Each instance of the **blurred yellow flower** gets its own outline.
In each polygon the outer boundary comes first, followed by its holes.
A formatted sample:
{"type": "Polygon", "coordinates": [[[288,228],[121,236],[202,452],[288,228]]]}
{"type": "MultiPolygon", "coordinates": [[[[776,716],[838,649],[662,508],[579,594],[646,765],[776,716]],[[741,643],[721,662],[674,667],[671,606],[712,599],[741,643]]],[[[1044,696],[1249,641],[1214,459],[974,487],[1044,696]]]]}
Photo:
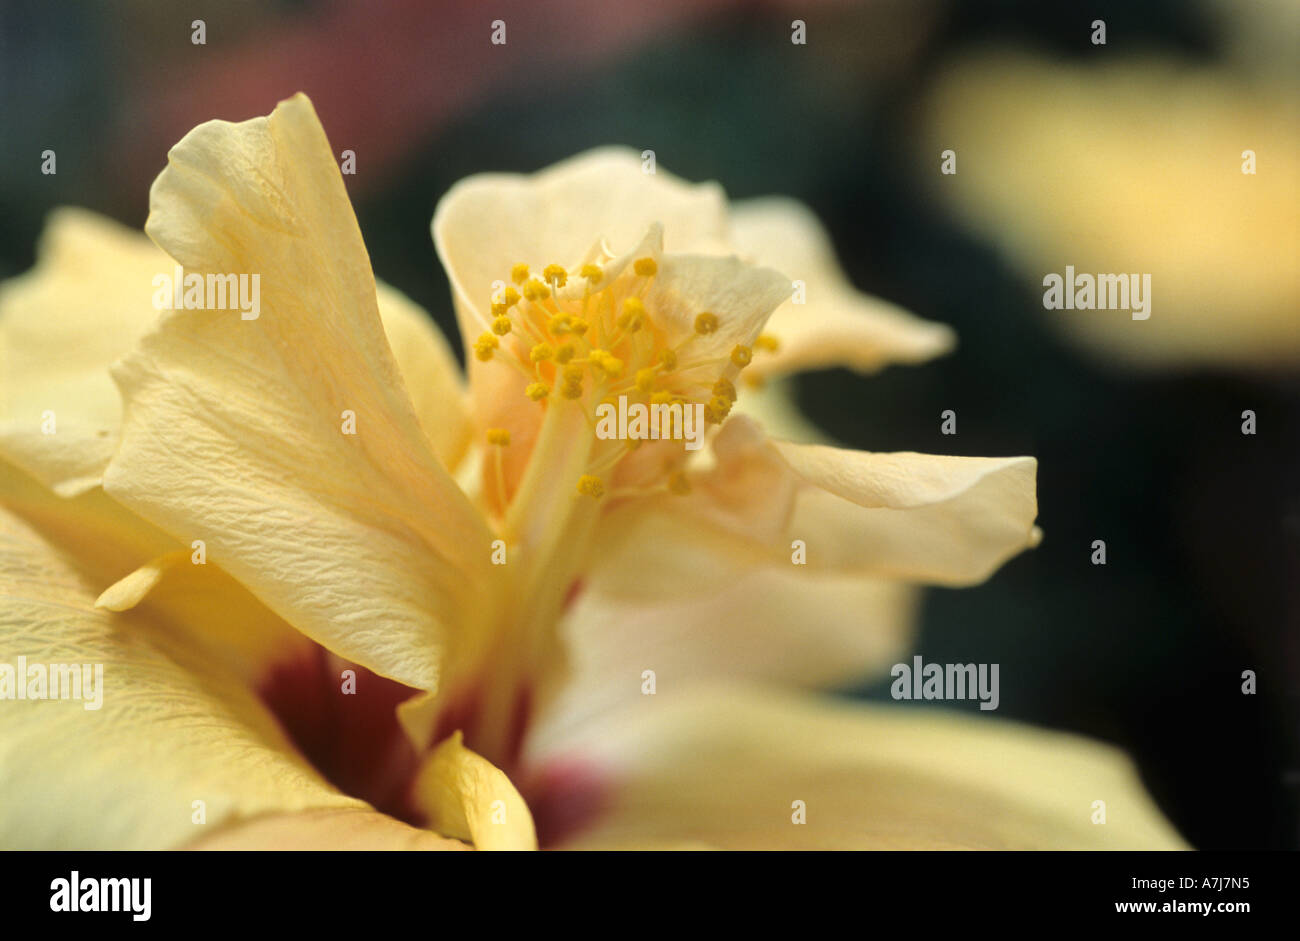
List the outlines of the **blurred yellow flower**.
{"type": "Polygon", "coordinates": [[[1300,201],[1300,134],[1293,86],[1152,56],[1065,64],[1003,48],[975,53],[940,73],[920,108],[917,159],[934,197],[968,227],[998,245],[1026,280],[1027,291],[1041,296],[1041,278],[1070,264],[1076,271],[1150,274],[1151,318],[1135,324],[1126,311],[1052,310],[1043,314],[1084,348],[1113,363],[1156,367],[1216,364],[1244,367],[1285,367],[1300,360],[1300,234],[1295,215],[1300,201]],[[951,149],[957,153],[957,174],[938,174],[939,153],[951,149]]]}
{"type": "Polygon", "coordinates": [[[952,345],[947,330],[855,294],[844,282],[814,219],[798,206],[770,202],[729,214],[720,189],[644,173],[632,152],[596,150],[531,177],[487,175],[460,182],[437,207],[433,237],[451,280],[469,371],[467,389],[450,348],[420,309],[375,279],[337,167],[310,102],[298,95],[262,119],[201,124],[175,147],[153,188],[147,231],[161,251],[108,222],[68,209],[53,216],[35,269],[0,291],[0,348],[7,362],[0,413],[2,652],[106,665],[103,709],[91,712],[35,703],[0,703],[0,845],[34,847],[198,846],[520,848],[546,845],[879,846],[1181,846],[1122,757],[1105,747],[1005,724],[818,701],[794,690],[843,682],[890,663],[905,645],[914,583],[972,585],[1037,538],[1034,460],[867,453],[773,440],[737,404],[743,368],[769,373],[844,363],[862,370],[937,354],[952,345]],[[594,407],[612,395],[705,407],[710,418],[708,457],[677,442],[606,440],[592,433],[594,407]],[[262,312],[255,321],[224,310],[168,310],[151,327],[151,276],[180,264],[195,274],[259,274],[262,312]],[[1088,823],[1096,798],[1111,806],[1107,826],[1088,823]],[[753,263],[787,261],[785,276],[753,263]]]}

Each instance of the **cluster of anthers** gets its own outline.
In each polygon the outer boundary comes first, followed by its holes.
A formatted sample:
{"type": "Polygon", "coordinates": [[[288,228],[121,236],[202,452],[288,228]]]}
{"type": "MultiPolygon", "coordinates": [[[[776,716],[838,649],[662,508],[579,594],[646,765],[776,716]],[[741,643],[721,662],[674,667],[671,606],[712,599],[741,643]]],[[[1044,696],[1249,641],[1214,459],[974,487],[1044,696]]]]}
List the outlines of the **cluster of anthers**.
{"type": "MultiPolygon", "coordinates": [[[[525,396],[545,408],[558,397],[578,404],[595,433],[595,409],[602,402],[616,403],[620,395],[649,406],[679,406],[663,412],[679,422],[682,409],[701,403],[706,424],[720,425],[732,410],[737,394],[732,379],[750,363],[755,351],[774,351],[777,345],[774,337],[761,334],[752,347],[736,344],[727,356],[692,357],[692,343],[719,330],[719,316],[706,310],[695,315],[692,334],[673,346],[649,313],[645,299],[659,268],[652,256],[635,259],[629,271],[611,279],[599,264],[586,263],[575,273],[558,264],[547,265],[537,278],[526,264],[514,264],[510,274],[512,283],[492,298],[490,329],[474,342],[474,354],[479,361],[501,360],[527,377],[525,396]],[[566,288],[572,278],[583,283],[581,292],[566,288]]],[[[618,442],[577,480],[577,492],[597,499],[607,495],[602,475],[642,443],[641,439],[618,442]]],[[[685,452],[666,461],[663,489],[680,496],[690,491],[682,466],[685,452]]],[[[510,434],[506,429],[489,429],[487,443],[498,448],[510,445],[510,434]]]]}

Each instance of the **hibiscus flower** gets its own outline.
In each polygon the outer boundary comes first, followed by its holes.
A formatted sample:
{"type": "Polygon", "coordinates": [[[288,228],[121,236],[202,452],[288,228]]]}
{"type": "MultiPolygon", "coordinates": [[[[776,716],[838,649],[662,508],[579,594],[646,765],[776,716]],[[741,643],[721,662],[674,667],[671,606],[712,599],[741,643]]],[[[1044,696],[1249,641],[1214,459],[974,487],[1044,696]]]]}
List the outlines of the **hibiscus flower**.
{"type": "Polygon", "coordinates": [[[174,148],[152,191],[146,239],[77,210],[53,216],[34,271],[6,285],[0,299],[5,398],[0,411],[2,654],[32,662],[104,664],[102,709],[39,701],[0,702],[0,844],[41,847],[269,847],[800,846],[1179,847],[1124,757],[1105,746],[1007,723],[825,700],[811,692],[885,666],[905,648],[915,584],[974,585],[1036,539],[1035,460],[868,453],[767,437],[762,418],[744,413],[747,379],[840,364],[863,370],[926,359],[951,347],[950,331],[852,291],[810,213],[782,200],[729,209],[717,185],[690,186],[623,150],[597,150],[530,177],[479,175],[452,188],[434,214],[434,243],[451,280],[469,376],[421,309],[375,279],[337,164],[310,102],[300,94],[258,120],[201,124],[174,148]],[[641,441],[597,435],[597,406],[621,396],[643,404],[702,409],[708,448],[693,452],[675,437],[641,441]],[[180,265],[189,276],[258,275],[259,316],[228,309],[153,310],[155,277],[180,265]]]}

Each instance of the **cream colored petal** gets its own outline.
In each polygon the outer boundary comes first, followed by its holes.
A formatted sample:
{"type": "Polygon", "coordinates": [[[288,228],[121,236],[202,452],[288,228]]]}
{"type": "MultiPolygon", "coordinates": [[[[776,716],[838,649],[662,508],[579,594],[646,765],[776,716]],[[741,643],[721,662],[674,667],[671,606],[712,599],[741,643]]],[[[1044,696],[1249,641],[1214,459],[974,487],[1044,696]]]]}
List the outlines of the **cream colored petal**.
{"type": "Polygon", "coordinates": [[[428,814],[432,826],[440,832],[471,841],[479,850],[532,850],[538,848],[532,817],[525,803],[506,775],[480,756],[464,747],[459,731],[441,743],[428,757],[417,774],[413,793],[418,806],[428,814]]]}
{"type": "Polygon", "coordinates": [[[678,255],[667,253],[660,260],[659,271],[646,294],[645,303],[656,325],[665,331],[670,344],[675,345],[694,336],[679,356],[680,370],[692,362],[722,360],[718,364],[700,370],[700,374],[715,377],[721,368],[733,377],[740,371],[737,366],[729,364],[728,359],[736,345],[751,347],[773,311],[788,296],[788,279],[776,271],[747,263],[733,256],[678,255]],[[717,321],[716,333],[694,337],[696,317],[705,312],[715,314],[717,321]]]}
{"type": "Polygon", "coordinates": [[[117,444],[121,405],[107,368],[126,352],[159,316],[152,304],[154,275],[172,272],[173,262],[141,234],[83,209],[61,208],[50,214],[37,251],[37,264],[32,270],[0,285],[0,453],[62,494],[72,496],[98,484],[101,475],[117,444]]]}
{"type": "Polygon", "coordinates": [[[331,150],[309,101],[299,95],[279,105],[270,117],[234,124],[214,120],[195,129],[176,146],[151,193],[150,235],[190,271],[260,275],[260,317],[246,321],[237,310],[170,312],[114,372],[126,404],[121,448],[104,478],[109,493],[186,544],[204,540],[207,556],[240,581],[280,617],[339,655],[412,687],[433,689],[448,645],[491,614],[489,531],[432,453],[404,389],[378,315],[369,263],[331,150]]]}
{"type": "Polygon", "coordinates": [[[591,848],[694,841],[726,849],[1186,849],[1186,845],[1146,793],[1129,759],[1110,746],[1021,724],[897,706],[870,706],[752,687],[724,687],[671,698],[644,697],[638,708],[608,713],[571,741],[572,754],[603,770],[609,783],[608,805],[591,827],[565,846],[591,848]],[[1095,801],[1105,801],[1105,824],[1094,824],[1095,801]],[[803,803],[805,824],[793,823],[797,801],[803,803]]]}
{"type": "Polygon", "coordinates": [[[863,577],[853,573],[825,572],[783,562],[738,567],[690,596],[679,591],[718,573],[718,560],[689,541],[689,523],[684,519],[672,542],[639,544],[642,551],[611,557],[596,571],[561,629],[571,663],[557,698],[541,716],[529,742],[543,750],[591,717],[611,710],[648,708],[646,671],[652,671],[656,697],[676,695],[703,682],[741,679],[808,688],[831,687],[857,682],[903,659],[912,637],[920,591],[903,583],[863,577]],[[630,598],[604,591],[603,573],[617,566],[629,567],[665,590],[630,598]]]}
{"type": "Polygon", "coordinates": [[[803,480],[814,486],[801,491],[787,533],[807,543],[809,563],[943,585],[968,585],[983,581],[1008,558],[1036,544],[1042,535],[1036,526],[1036,461],[1031,457],[975,458],[899,453],[887,454],[775,442],[777,452],[803,480]]]}
{"type": "Polygon", "coordinates": [[[1291,82],[1242,81],[1241,75],[1195,63],[1156,57],[1084,57],[1058,61],[1014,49],[990,49],[953,63],[936,78],[918,111],[917,175],[962,224],[998,246],[1018,270],[1024,293],[1041,303],[1046,274],[1104,274],[1150,275],[1149,318],[1135,321],[1129,309],[1042,309],[1041,317],[1106,363],[1169,369],[1191,364],[1282,367],[1300,360],[1300,230],[1295,217],[1300,185],[1300,129],[1291,82]],[[940,152],[949,148],[957,153],[957,174],[939,173],[940,152]],[[1255,154],[1255,173],[1242,173],[1247,149],[1255,154]]]}
{"type": "Polygon", "coordinates": [[[464,843],[413,827],[374,811],[362,809],[330,809],[268,816],[226,827],[200,839],[186,848],[195,850],[370,851],[462,851],[469,848],[464,843]]]}
{"type": "Polygon", "coordinates": [[[642,159],[634,150],[612,147],[586,152],[530,176],[511,174],[479,174],[458,182],[439,202],[432,224],[434,243],[450,280],[468,360],[474,339],[487,328],[493,281],[509,282],[511,265],[521,262],[537,268],[553,263],[569,266],[581,263],[594,241],[603,238],[615,254],[630,250],[653,222],[663,223],[667,248],[676,252],[710,250],[726,239],[725,196],[717,184],[688,184],[657,167],[653,173],[644,173],[642,159]]]}
{"type": "Polygon", "coordinates": [[[382,282],[377,282],[377,302],[384,329],[417,416],[435,454],[446,469],[454,473],[469,447],[472,428],[463,373],[446,339],[429,315],[400,291],[382,282]]]}
{"type": "MultiPolygon", "coordinates": [[[[126,849],[176,847],[230,821],[271,813],[364,806],[334,791],[294,754],[275,722],[239,678],[221,668],[158,621],[142,614],[116,615],[94,607],[96,588],[68,558],[43,541],[29,524],[0,509],[0,664],[69,664],[103,665],[99,709],[74,701],[0,700],[0,844],[8,848],[75,849],[126,849]],[[207,824],[192,822],[201,810],[207,824]]],[[[95,703],[95,691],[83,686],[82,699],[95,703]]]]}
{"type": "Polygon", "coordinates": [[[763,331],[779,341],[776,352],[758,352],[746,376],[771,376],[795,371],[842,366],[861,372],[871,372],[893,363],[919,363],[952,350],[957,338],[947,325],[922,320],[898,306],[854,290],[839,266],[829,238],[816,216],[803,204],[787,198],[767,198],[736,203],[731,212],[733,242],[737,250],[761,264],[772,266],[802,284],[803,302],[796,304],[790,283],[786,302],[776,309],[763,331]]]}
{"type": "Polygon", "coordinates": [[[15,467],[0,460],[0,503],[36,529],[44,540],[74,560],[89,585],[101,593],[96,606],[122,612],[141,604],[144,615],[164,618],[175,635],[185,637],[213,663],[220,662],[251,685],[266,679],[277,666],[294,660],[314,644],[267,609],[216,564],[193,564],[194,552],[111,499],[98,486],[73,497],[61,498],[15,467]]]}

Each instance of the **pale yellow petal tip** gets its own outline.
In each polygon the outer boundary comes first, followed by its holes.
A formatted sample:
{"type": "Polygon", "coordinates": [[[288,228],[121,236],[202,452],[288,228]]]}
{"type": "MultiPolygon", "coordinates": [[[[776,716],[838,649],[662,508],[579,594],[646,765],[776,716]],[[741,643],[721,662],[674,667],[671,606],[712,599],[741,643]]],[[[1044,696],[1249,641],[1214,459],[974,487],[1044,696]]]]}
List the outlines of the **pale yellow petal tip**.
{"type": "Polygon", "coordinates": [[[140,604],[158,584],[168,570],[189,556],[188,550],[178,550],[155,559],[135,570],[104,590],[96,600],[95,607],[114,612],[122,612],[130,609],[140,604]]]}
{"type": "Polygon", "coordinates": [[[538,845],[533,821],[527,806],[505,773],[463,745],[462,734],[458,731],[440,744],[426,759],[418,774],[415,789],[416,801],[428,815],[430,827],[443,834],[469,841],[479,850],[536,850],[538,845]]]}

